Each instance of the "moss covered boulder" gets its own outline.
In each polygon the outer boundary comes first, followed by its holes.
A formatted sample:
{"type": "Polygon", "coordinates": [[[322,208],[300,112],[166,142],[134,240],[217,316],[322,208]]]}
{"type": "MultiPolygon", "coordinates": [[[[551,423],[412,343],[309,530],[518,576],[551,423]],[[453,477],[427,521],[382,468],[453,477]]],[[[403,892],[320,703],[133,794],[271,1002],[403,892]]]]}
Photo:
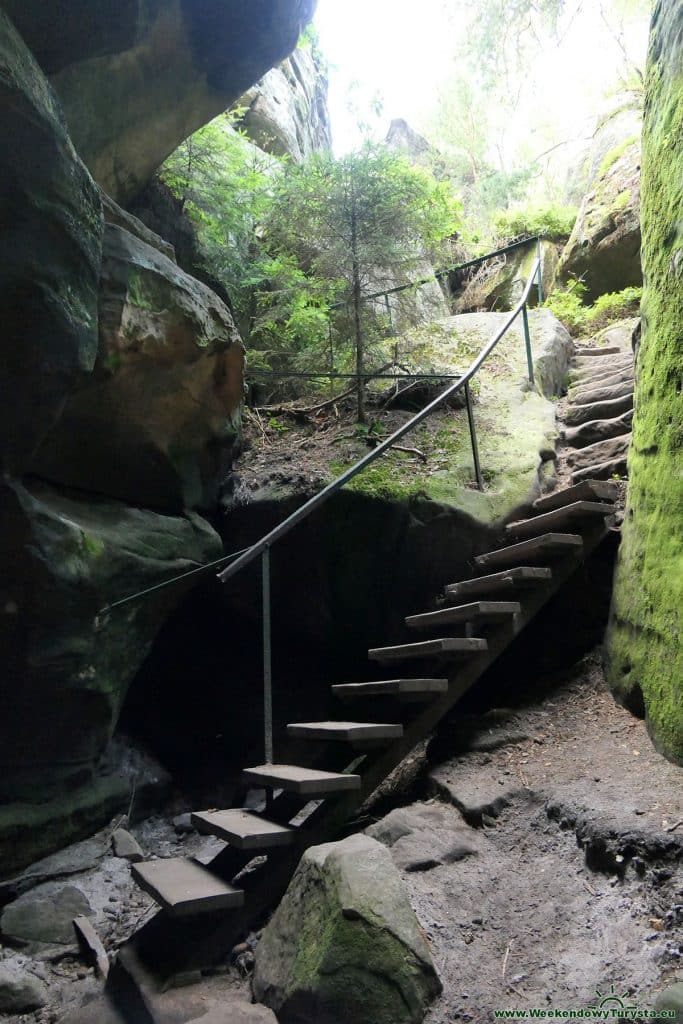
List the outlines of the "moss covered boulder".
{"type": "MultiPolygon", "coordinates": [[[[98,612],[109,603],[220,556],[223,547],[213,529],[197,516],[170,517],[91,496],[67,493],[34,481],[29,487],[7,481],[0,489],[0,512],[3,528],[0,538],[0,648],[4,654],[0,690],[0,817],[3,830],[11,824],[3,806],[12,800],[44,805],[54,798],[69,806],[69,787],[89,780],[112,735],[128,688],[160,627],[187,590],[174,587],[98,618],[98,612]]],[[[42,853],[50,849],[49,836],[44,844],[42,853]]],[[[0,842],[0,864],[6,861],[0,842]]]]}
{"type": "Polygon", "coordinates": [[[641,123],[639,112],[627,109],[606,117],[595,131],[590,159],[590,183],[580,208],[576,223],[559,263],[558,278],[565,282],[570,278],[582,278],[587,286],[587,299],[592,301],[603,293],[620,291],[629,286],[642,284],[640,216],[641,123]]]}
{"type": "Polygon", "coordinates": [[[340,842],[310,848],[304,855],[285,896],[257,948],[253,985],[256,998],[275,1010],[281,1024],[398,1024],[415,1024],[422,1021],[430,1001],[442,990],[425,938],[388,850],[370,837],[357,835],[340,842]]]}
{"type": "Polygon", "coordinates": [[[677,0],[662,0],[655,8],[648,65],[643,148],[643,261],[645,280],[643,303],[643,331],[638,357],[633,441],[629,461],[629,493],[607,642],[608,673],[616,696],[629,707],[644,707],[654,744],[669,758],[683,764],[683,463],[683,193],[683,8],[677,0]]]}

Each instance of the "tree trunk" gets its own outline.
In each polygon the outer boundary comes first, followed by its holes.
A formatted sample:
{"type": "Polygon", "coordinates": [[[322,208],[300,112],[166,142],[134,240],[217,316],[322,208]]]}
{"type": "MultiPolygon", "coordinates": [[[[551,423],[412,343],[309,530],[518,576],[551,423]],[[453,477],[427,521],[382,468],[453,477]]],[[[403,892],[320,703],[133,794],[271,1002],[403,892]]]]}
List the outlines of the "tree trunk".
{"type": "Polygon", "coordinates": [[[363,375],[364,351],[364,344],[361,315],[361,305],[362,301],[357,239],[357,228],[355,206],[355,197],[352,197],[351,226],[352,272],[352,294],[354,329],[354,335],[356,354],[356,383],[357,405],[357,419],[359,423],[366,423],[364,384],[363,375]]]}

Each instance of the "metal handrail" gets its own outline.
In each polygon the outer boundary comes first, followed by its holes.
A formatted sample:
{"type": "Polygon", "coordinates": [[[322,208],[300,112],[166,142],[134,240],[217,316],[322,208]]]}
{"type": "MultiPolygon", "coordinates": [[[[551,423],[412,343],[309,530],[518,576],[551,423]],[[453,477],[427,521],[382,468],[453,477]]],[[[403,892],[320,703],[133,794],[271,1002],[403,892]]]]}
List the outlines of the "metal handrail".
{"type": "Polygon", "coordinates": [[[527,303],[531,289],[537,282],[539,297],[542,293],[542,264],[539,239],[538,254],[520,300],[503,325],[479,354],[462,376],[389,437],[266,534],[217,576],[223,584],[257,559],[261,558],[261,584],[263,663],[264,751],[266,763],[273,763],[272,635],[271,608],[271,578],[270,555],[271,548],[297,525],[319,508],[402,438],[422,422],[436,409],[462,389],[465,393],[475,472],[479,488],[483,490],[483,478],[481,472],[473,411],[469,386],[470,381],[519,316],[522,316],[526,350],[528,374],[531,386],[535,387],[533,361],[527,309],[527,303]]]}
{"type": "MultiPolygon", "coordinates": [[[[478,487],[483,491],[483,478],[480,465],[473,408],[469,383],[520,315],[522,316],[530,386],[535,387],[533,359],[527,309],[527,304],[532,287],[537,283],[539,302],[543,301],[540,237],[536,239],[538,254],[520,300],[503,325],[491,339],[464,373],[426,406],[390,436],[255,543],[249,547],[155,585],[141,592],[116,601],[102,609],[96,618],[96,623],[102,614],[163,588],[180,582],[190,576],[202,574],[228,561],[235,560],[216,577],[222,582],[226,582],[260,557],[261,561],[261,576],[264,700],[264,746],[266,763],[272,763],[273,757],[272,650],[271,623],[271,586],[270,549],[297,525],[324,504],[335,494],[422,422],[434,411],[462,389],[465,395],[475,473],[478,487]]],[[[534,240],[529,239],[522,243],[516,243],[499,252],[504,252],[534,240]]],[[[476,263],[499,253],[494,253],[471,262],[476,263]]]]}
{"type": "Polygon", "coordinates": [[[436,409],[468,384],[520,314],[523,316],[527,352],[529,381],[534,384],[533,368],[526,306],[530,292],[541,269],[541,260],[537,257],[521,299],[504,324],[483,349],[462,376],[390,436],[274,528],[217,576],[224,583],[287,534],[290,530],[324,503],[425,419],[436,409]]]}

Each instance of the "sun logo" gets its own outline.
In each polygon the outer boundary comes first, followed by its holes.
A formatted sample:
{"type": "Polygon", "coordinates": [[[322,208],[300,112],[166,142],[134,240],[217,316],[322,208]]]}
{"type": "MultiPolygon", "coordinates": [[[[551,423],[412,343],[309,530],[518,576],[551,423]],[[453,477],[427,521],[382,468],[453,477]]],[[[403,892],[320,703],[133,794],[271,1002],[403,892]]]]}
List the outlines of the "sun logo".
{"type": "Polygon", "coordinates": [[[609,991],[604,994],[598,989],[596,991],[596,996],[599,1002],[587,1008],[591,1010],[614,1009],[629,1011],[633,1011],[637,1008],[632,1005],[628,1005],[623,1001],[628,998],[629,992],[622,992],[621,996],[617,994],[614,984],[612,984],[609,991]]]}

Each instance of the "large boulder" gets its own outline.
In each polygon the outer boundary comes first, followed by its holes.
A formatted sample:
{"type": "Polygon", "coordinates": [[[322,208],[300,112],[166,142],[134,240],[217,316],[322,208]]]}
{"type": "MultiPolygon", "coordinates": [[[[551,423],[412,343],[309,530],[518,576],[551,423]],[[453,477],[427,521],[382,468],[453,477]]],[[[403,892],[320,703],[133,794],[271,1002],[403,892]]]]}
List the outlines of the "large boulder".
{"type": "Polygon", "coordinates": [[[626,110],[607,118],[596,130],[591,157],[591,178],[589,187],[581,205],[574,229],[561,258],[558,270],[559,280],[566,281],[571,277],[582,278],[587,286],[587,299],[592,301],[603,293],[619,291],[626,287],[642,285],[640,215],[641,122],[638,111],[626,110]]]}
{"type": "Polygon", "coordinates": [[[237,102],[237,107],[245,108],[240,125],[258,147],[277,156],[290,156],[297,164],[314,153],[331,150],[331,132],[327,100],[327,75],[320,58],[310,49],[298,48],[289,58],[270,71],[254,86],[242,95],[237,102]]]}
{"type": "Polygon", "coordinates": [[[441,988],[428,946],[389,852],[372,838],[356,835],[343,841],[310,848],[303,856],[286,894],[257,947],[253,985],[256,998],[274,1009],[281,1024],[413,1024],[422,1021],[429,1003],[441,988]]]}
{"type": "Polygon", "coordinates": [[[32,471],[53,482],[171,512],[210,503],[229,460],[239,423],[244,357],[243,348],[228,308],[209,288],[189,276],[162,253],[117,225],[106,225],[100,293],[100,345],[94,372],[67,404],[60,421],[45,440],[33,462],[32,471]]]}
{"type": "Polygon", "coordinates": [[[683,765],[683,647],[681,643],[683,598],[683,353],[680,328],[683,323],[683,195],[680,184],[683,173],[683,93],[680,70],[683,59],[683,8],[677,0],[662,0],[655,9],[648,62],[643,149],[643,261],[645,281],[643,300],[642,336],[638,354],[633,439],[629,459],[629,491],[607,643],[609,676],[616,696],[628,706],[645,711],[653,742],[666,756],[683,765]]]}
{"type": "Polygon", "coordinates": [[[5,141],[0,158],[0,292],[3,314],[1,358],[3,369],[3,398],[0,407],[0,472],[22,473],[32,451],[59,416],[65,399],[78,380],[93,368],[97,350],[97,287],[102,229],[101,203],[97,189],[71,145],[59,103],[42,73],[6,15],[0,9],[0,124],[5,141]]]}
{"type": "Polygon", "coordinates": [[[118,201],[131,198],[183,139],[232,104],[237,97],[293,50],[301,30],[313,13],[314,0],[253,0],[248,5],[239,0],[164,0],[127,0],[94,4],[87,0],[51,7],[40,0],[2,0],[28,44],[50,76],[63,103],[75,146],[97,181],[118,201]]]}
{"type": "Polygon", "coordinates": [[[128,686],[149,650],[156,633],[186,589],[173,587],[97,619],[98,613],[108,603],[219,557],[223,547],[209,524],[192,514],[177,519],[98,498],[71,495],[36,482],[29,487],[5,482],[0,492],[0,509],[3,525],[0,558],[5,568],[0,582],[0,645],[5,665],[0,683],[0,803],[11,801],[45,802],[56,796],[67,800],[66,784],[86,779],[103,752],[114,730],[128,686]]]}

